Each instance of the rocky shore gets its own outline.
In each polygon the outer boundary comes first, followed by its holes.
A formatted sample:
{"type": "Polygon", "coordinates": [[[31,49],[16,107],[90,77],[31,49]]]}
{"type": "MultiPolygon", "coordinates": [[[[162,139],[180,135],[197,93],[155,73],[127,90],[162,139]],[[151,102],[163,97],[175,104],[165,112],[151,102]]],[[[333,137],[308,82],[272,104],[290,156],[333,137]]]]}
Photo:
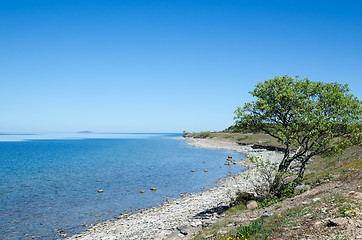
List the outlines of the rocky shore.
{"type": "MultiPolygon", "coordinates": [[[[248,170],[226,178],[210,190],[194,194],[190,194],[177,199],[170,199],[160,206],[145,210],[128,216],[124,215],[121,219],[102,222],[88,228],[85,232],[73,236],[67,239],[125,239],[129,240],[136,239],[188,239],[191,235],[199,230],[202,226],[206,226],[214,222],[220,217],[219,214],[227,209],[232,199],[237,191],[252,191],[253,183],[258,177],[252,164],[247,160],[241,160],[238,164],[248,166],[248,170]]],[[[248,157],[253,156],[271,160],[273,162],[281,160],[281,152],[271,151],[263,149],[254,149],[249,145],[239,145],[234,142],[223,141],[210,139],[181,138],[181,141],[187,140],[189,144],[199,148],[203,148],[224,149],[246,154],[248,157]]]]}

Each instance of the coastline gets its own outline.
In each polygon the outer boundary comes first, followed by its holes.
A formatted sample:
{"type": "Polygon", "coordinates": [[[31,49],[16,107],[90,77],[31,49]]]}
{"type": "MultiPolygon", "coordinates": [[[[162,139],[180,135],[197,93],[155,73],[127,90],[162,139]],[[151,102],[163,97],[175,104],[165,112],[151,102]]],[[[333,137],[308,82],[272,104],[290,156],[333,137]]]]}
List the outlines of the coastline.
{"type": "MultiPolygon", "coordinates": [[[[67,239],[169,239],[188,239],[192,233],[196,232],[203,226],[213,223],[220,217],[218,213],[222,212],[227,207],[237,191],[252,191],[252,182],[257,180],[254,167],[248,160],[242,160],[238,164],[249,167],[247,170],[231,176],[227,176],[212,188],[202,192],[189,194],[176,199],[172,199],[168,200],[160,206],[151,208],[128,216],[124,215],[121,219],[115,220],[110,220],[95,224],[82,233],[70,237],[67,239]]],[[[207,148],[231,150],[240,153],[246,154],[247,157],[255,156],[264,159],[268,159],[273,162],[281,160],[281,153],[260,149],[254,149],[249,145],[239,145],[235,142],[210,139],[205,139],[185,138],[181,137],[180,139],[197,148],[207,148]]]]}

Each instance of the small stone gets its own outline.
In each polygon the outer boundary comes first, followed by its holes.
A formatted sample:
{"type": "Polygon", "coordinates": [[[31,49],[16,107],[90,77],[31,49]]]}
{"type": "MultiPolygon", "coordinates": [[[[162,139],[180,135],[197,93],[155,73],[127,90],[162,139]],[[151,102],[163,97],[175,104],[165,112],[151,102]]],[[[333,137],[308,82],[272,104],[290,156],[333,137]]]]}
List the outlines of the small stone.
{"type": "Polygon", "coordinates": [[[151,187],[150,190],[153,191],[157,191],[157,189],[153,187],[151,187]]]}
{"type": "Polygon", "coordinates": [[[362,200],[362,193],[360,192],[355,192],[354,195],[355,198],[362,200]]]}
{"type": "Polygon", "coordinates": [[[114,233],[118,235],[119,234],[125,230],[125,228],[123,227],[117,227],[114,231],[114,233]]]}
{"type": "Polygon", "coordinates": [[[328,221],[327,226],[330,227],[341,226],[343,228],[349,225],[350,225],[350,224],[347,218],[341,217],[337,218],[336,218],[328,221]]]}
{"type": "Polygon", "coordinates": [[[235,226],[239,226],[245,221],[241,220],[236,220],[234,223],[235,226]]]}
{"type": "Polygon", "coordinates": [[[176,228],[181,232],[179,233],[182,233],[183,235],[187,235],[188,233],[188,226],[187,225],[183,225],[176,228]]]}
{"type": "Polygon", "coordinates": [[[262,218],[267,218],[272,216],[276,213],[272,211],[268,211],[270,212],[266,212],[261,215],[262,218]]]}
{"type": "Polygon", "coordinates": [[[102,189],[98,190],[98,193],[103,193],[104,191],[105,190],[102,189]]]}
{"type": "MultiPolygon", "coordinates": [[[[313,224],[316,226],[318,226],[322,224],[322,222],[320,221],[318,221],[313,224]]],[[[328,224],[327,225],[328,227],[328,224]]]]}
{"type": "Polygon", "coordinates": [[[178,234],[179,234],[181,233],[177,230],[172,232],[171,231],[171,235],[170,233],[165,240],[178,240],[179,238],[178,234]]]}
{"type": "Polygon", "coordinates": [[[199,220],[196,221],[191,223],[192,228],[193,227],[196,227],[202,225],[202,222],[199,220]]]}
{"type": "Polygon", "coordinates": [[[321,200],[321,198],[320,198],[316,197],[318,198],[313,198],[312,200],[313,202],[317,202],[321,200]]]}
{"type": "Polygon", "coordinates": [[[250,210],[257,208],[258,206],[257,202],[253,200],[249,201],[248,201],[246,206],[248,206],[246,207],[250,210]]]}
{"type": "Polygon", "coordinates": [[[329,220],[327,224],[325,225],[328,227],[334,227],[339,225],[335,222],[330,220],[329,220]]]}

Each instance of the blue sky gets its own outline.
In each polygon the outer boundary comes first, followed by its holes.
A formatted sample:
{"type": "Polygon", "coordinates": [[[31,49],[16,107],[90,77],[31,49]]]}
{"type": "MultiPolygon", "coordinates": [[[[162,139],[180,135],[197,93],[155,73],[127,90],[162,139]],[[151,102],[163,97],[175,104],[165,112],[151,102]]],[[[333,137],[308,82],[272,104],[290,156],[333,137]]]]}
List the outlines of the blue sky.
{"type": "Polygon", "coordinates": [[[163,1],[119,0],[115,1],[73,0],[23,0],[0,0],[0,132],[25,132],[74,131],[89,130],[97,132],[168,132],[222,130],[233,124],[234,109],[252,100],[248,91],[252,90],[258,82],[286,74],[293,76],[298,75],[316,81],[348,83],[354,95],[362,100],[362,3],[358,1],[305,1],[181,0],[163,1]]]}

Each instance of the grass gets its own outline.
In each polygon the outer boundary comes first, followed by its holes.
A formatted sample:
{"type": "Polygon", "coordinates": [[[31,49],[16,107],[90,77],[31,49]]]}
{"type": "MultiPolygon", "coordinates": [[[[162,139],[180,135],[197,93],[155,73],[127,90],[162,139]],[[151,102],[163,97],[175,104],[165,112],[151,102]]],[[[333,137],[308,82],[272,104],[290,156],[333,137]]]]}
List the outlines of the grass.
{"type": "Polygon", "coordinates": [[[251,222],[250,224],[244,226],[240,226],[240,227],[236,229],[236,231],[232,236],[232,238],[237,239],[238,237],[241,239],[245,239],[249,238],[254,235],[262,229],[264,223],[264,219],[262,218],[260,218],[256,220],[251,222]]]}
{"type": "MultiPolygon", "coordinates": [[[[325,194],[320,201],[300,206],[295,205],[288,209],[282,211],[280,200],[265,204],[259,203],[260,207],[270,206],[274,206],[278,213],[264,220],[259,219],[240,226],[236,228],[228,228],[230,221],[225,219],[215,223],[199,232],[197,239],[215,239],[219,240],[244,239],[252,240],[271,239],[299,239],[309,235],[312,236],[316,234],[326,234],[325,229],[313,224],[328,218],[335,218],[339,217],[354,218],[362,213],[360,200],[350,196],[338,192],[325,194]]],[[[344,154],[336,154],[329,156],[317,156],[310,162],[307,168],[304,180],[305,184],[313,183],[317,181],[331,180],[341,181],[347,183],[351,180],[355,181],[362,178],[360,174],[360,169],[362,169],[362,144],[351,147],[345,150],[344,154]]],[[[276,141],[267,135],[259,133],[210,133],[206,138],[214,138],[223,140],[227,140],[251,144],[258,144],[279,146],[276,141]]],[[[238,205],[225,212],[225,218],[232,219],[232,216],[238,216],[248,209],[243,205],[238,205]]],[[[344,233],[336,232],[332,239],[348,239],[344,233]]]]}
{"type": "Polygon", "coordinates": [[[230,208],[226,213],[228,215],[234,215],[244,211],[248,209],[247,208],[246,205],[241,204],[230,208]]]}
{"type": "Polygon", "coordinates": [[[341,170],[352,169],[350,168],[358,169],[362,169],[362,158],[358,158],[360,159],[357,159],[346,165],[339,170],[341,170]]]}
{"type": "Polygon", "coordinates": [[[192,133],[184,132],[184,136],[186,137],[203,138],[212,138],[222,140],[226,140],[247,144],[258,144],[269,145],[281,147],[283,146],[274,138],[266,134],[262,133],[237,133],[215,132],[210,132],[192,133]]]}
{"type": "Polygon", "coordinates": [[[361,145],[355,145],[345,150],[344,154],[336,154],[329,156],[317,156],[311,161],[306,170],[306,173],[304,177],[304,183],[309,183],[314,182],[321,179],[328,178],[332,175],[337,175],[349,169],[362,169],[362,150],[361,145]]]}

